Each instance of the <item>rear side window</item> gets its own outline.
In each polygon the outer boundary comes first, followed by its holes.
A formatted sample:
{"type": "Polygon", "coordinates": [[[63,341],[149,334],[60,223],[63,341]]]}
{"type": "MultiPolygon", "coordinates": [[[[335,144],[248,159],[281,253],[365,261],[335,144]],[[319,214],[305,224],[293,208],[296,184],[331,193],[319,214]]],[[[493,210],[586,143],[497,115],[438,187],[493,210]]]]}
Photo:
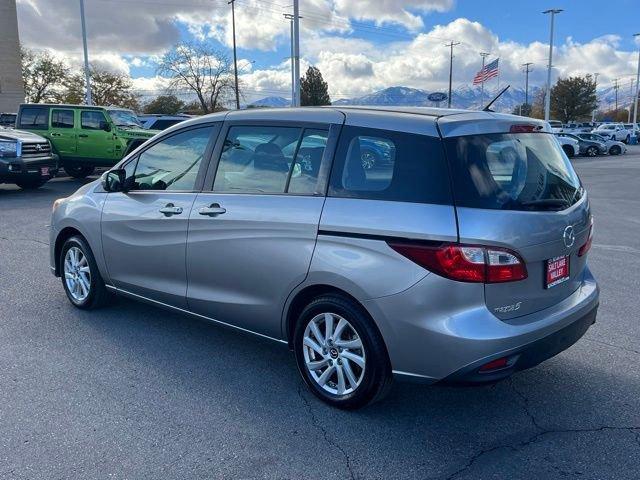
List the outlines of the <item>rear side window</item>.
{"type": "Polygon", "coordinates": [[[360,127],[345,126],[342,131],[332,171],[329,192],[329,196],[420,203],[451,204],[450,182],[440,139],[429,136],[360,127]]]}
{"type": "Polygon", "coordinates": [[[48,108],[30,107],[26,107],[21,110],[20,115],[19,128],[32,129],[48,129],[48,108]]]}
{"type": "Polygon", "coordinates": [[[158,120],[151,124],[150,129],[159,130],[164,130],[184,120],[180,120],[174,119],[176,120],[158,120]]]}
{"type": "Polygon", "coordinates": [[[519,133],[517,134],[497,134],[466,136],[444,139],[448,158],[451,165],[456,204],[463,207],[514,210],[563,210],[581,199],[582,189],[578,177],[553,135],[542,133],[519,133]]]}
{"type": "Polygon", "coordinates": [[[51,124],[52,128],[74,128],[74,112],[71,110],[63,110],[53,109],[51,116],[51,124]]]}

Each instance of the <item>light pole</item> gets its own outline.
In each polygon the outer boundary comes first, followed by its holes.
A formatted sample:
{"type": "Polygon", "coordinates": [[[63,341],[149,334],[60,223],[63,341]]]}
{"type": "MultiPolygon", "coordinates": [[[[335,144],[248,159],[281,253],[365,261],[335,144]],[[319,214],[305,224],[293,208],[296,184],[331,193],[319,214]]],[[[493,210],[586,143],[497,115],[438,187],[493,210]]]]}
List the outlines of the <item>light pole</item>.
{"type": "Polygon", "coordinates": [[[549,121],[550,113],[550,98],[551,94],[550,90],[551,86],[551,75],[552,65],[553,47],[554,27],[554,23],[555,15],[563,11],[562,9],[550,9],[543,12],[543,14],[551,14],[550,23],[550,31],[549,54],[548,66],[547,79],[545,101],[545,121],[549,121]]]}
{"type": "MultiPolygon", "coordinates": [[[[529,78],[529,74],[531,71],[530,66],[534,63],[530,62],[528,62],[522,65],[525,69],[525,106],[528,107],[528,96],[529,78]]],[[[529,115],[531,110],[532,109],[529,109],[529,115]]]]}
{"type": "Polygon", "coordinates": [[[455,42],[451,41],[450,43],[445,45],[446,46],[450,47],[450,63],[449,76],[448,99],[448,104],[447,108],[451,108],[452,98],[451,100],[452,92],[452,75],[453,53],[453,47],[460,44],[458,43],[460,42],[455,42]]]}
{"type": "Polygon", "coordinates": [[[599,75],[601,75],[597,72],[595,73],[594,74],[594,86],[596,94],[596,108],[593,110],[592,115],[592,123],[595,123],[595,118],[596,112],[598,108],[597,93],[597,81],[599,75]]]}
{"type": "Polygon", "coordinates": [[[84,4],[84,0],[80,0],[81,25],[82,29],[82,34],[84,57],[85,85],[86,92],[85,97],[85,101],[87,105],[92,105],[91,83],[90,76],[90,70],[88,56],[87,38],[85,18],[84,4]]]}
{"type": "Polygon", "coordinates": [[[235,11],[234,4],[235,0],[231,0],[227,3],[231,5],[232,17],[232,24],[233,46],[234,70],[235,87],[235,91],[236,109],[239,110],[240,108],[239,92],[238,79],[237,57],[236,46],[236,41],[235,18],[235,11]]]}
{"type": "MultiPolygon", "coordinates": [[[[640,50],[639,48],[638,60],[638,64],[636,78],[636,87],[634,101],[634,110],[633,121],[634,125],[637,124],[638,104],[638,100],[640,85],[640,50]]],[[[636,39],[640,38],[640,32],[633,35],[636,39]]]]}

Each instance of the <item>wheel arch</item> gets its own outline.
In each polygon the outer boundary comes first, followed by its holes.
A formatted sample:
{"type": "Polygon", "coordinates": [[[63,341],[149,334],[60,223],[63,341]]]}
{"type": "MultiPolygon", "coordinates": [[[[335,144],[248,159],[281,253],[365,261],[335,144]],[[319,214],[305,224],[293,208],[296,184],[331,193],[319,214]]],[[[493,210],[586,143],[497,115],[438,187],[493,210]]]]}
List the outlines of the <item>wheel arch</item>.
{"type": "Polygon", "coordinates": [[[284,309],[284,327],[283,332],[289,348],[293,350],[293,336],[297,317],[311,300],[320,296],[330,294],[335,294],[346,298],[354,302],[370,320],[374,328],[378,331],[388,353],[388,351],[384,337],[383,337],[379,327],[369,311],[356,297],[345,290],[335,286],[328,284],[319,283],[305,286],[301,289],[291,295],[284,309]]]}
{"type": "Polygon", "coordinates": [[[86,240],[86,238],[78,229],[74,227],[69,226],[62,229],[58,234],[55,240],[54,251],[54,257],[55,275],[60,277],[60,256],[64,243],[70,238],[74,236],[79,236],[86,240]]]}

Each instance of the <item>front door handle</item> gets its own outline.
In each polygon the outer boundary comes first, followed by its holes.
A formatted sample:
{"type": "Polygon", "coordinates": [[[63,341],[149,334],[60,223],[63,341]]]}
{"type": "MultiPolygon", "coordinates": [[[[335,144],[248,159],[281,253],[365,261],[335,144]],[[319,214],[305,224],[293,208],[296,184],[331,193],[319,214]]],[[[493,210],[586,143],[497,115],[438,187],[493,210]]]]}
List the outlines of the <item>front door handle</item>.
{"type": "Polygon", "coordinates": [[[220,215],[226,213],[226,209],[222,207],[217,203],[214,203],[207,207],[203,207],[198,210],[199,215],[212,216],[220,215]]]}
{"type": "Polygon", "coordinates": [[[180,207],[176,207],[173,203],[169,203],[164,207],[162,208],[158,211],[168,217],[173,215],[177,215],[182,213],[184,208],[180,207]]]}
{"type": "Polygon", "coordinates": [[[88,138],[88,134],[79,134],[78,137],[83,138],[88,138]]]}
{"type": "Polygon", "coordinates": [[[58,137],[62,135],[59,133],[54,133],[56,132],[52,133],[51,134],[52,137],[58,137]]]}

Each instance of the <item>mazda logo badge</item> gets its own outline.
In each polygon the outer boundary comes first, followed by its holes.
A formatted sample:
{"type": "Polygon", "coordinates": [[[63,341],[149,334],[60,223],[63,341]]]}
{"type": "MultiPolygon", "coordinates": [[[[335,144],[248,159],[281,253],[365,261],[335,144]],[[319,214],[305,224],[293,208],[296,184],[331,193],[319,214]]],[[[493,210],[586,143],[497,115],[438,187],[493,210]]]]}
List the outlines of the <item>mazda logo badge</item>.
{"type": "Polygon", "coordinates": [[[573,246],[575,242],[575,234],[573,226],[570,225],[565,228],[563,235],[563,240],[566,247],[569,248],[573,246]]]}

